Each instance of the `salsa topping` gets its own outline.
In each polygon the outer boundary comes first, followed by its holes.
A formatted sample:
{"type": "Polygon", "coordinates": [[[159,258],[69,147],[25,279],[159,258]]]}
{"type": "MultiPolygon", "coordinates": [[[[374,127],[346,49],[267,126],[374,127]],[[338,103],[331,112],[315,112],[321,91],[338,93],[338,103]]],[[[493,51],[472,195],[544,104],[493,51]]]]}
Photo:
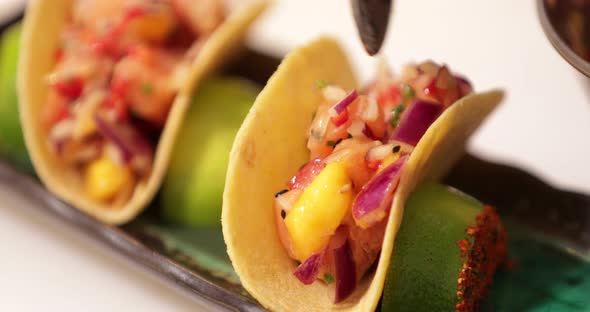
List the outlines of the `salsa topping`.
{"type": "Polygon", "coordinates": [[[301,263],[293,274],[305,284],[311,284],[317,279],[336,284],[335,302],[343,301],[354,291],[357,282],[373,264],[379,255],[390,209],[405,163],[426,131],[442,112],[460,98],[473,91],[467,80],[453,75],[447,67],[428,62],[406,66],[400,78],[395,77],[386,70],[382,70],[379,78],[361,91],[353,90],[347,91],[324,80],[317,80],[316,85],[324,100],[315,113],[309,131],[307,146],[310,152],[310,161],[290,180],[288,191],[277,193],[274,206],[277,231],[282,243],[290,257],[301,263]]]}
{"type": "Polygon", "coordinates": [[[40,121],[48,134],[47,139],[51,149],[59,160],[82,171],[87,195],[100,202],[125,203],[137,183],[146,178],[150,173],[159,133],[163,128],[174,99],[187,77],[187,70],[203,42],[225,18],[224,2],[217,0],[183,1],[179,0],[131,0],[117,1],[75,0],[55,53],[55,67],[46,79],[50,88],[40,121]]]}

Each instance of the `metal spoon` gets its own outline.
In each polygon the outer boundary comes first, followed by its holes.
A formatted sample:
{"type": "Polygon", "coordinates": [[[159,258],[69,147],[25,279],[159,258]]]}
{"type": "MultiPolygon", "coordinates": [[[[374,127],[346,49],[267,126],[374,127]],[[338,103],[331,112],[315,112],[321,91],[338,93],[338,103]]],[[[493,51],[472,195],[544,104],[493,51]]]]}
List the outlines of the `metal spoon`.
{"type": "Polygon", "coordinates": [[[351,3],[354,17],[361,40],[366,50],[369,55],[375,55],[380,49],[383,43],[387,29],[391,8],[392,0],[351,0],[351,3]]]}

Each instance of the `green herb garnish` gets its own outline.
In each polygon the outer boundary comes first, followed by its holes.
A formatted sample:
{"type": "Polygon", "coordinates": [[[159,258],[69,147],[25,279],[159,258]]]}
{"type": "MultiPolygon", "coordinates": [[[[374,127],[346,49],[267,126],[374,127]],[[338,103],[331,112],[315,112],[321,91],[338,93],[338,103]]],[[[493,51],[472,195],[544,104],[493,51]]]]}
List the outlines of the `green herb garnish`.
{"type": "Polygon", "coordinates": [[[153,89],[152,85],[148,83],[143,83],[141,86],[141,90],[142,94],[146,95],[150,95],[152,93],[153,89]]]}
{"type": "Polygon", "coordinates": [[[327,86],[328,85],[327,81],[326,81],[322,79],[319,79],[315,81],[315,84],[316,88],[321,89],[327,86]]]}
{"type": "Polygon", "coordinates": [[[401,114],[403,112],[404,108],[404,104],[402,103],[397,106],[391,111],[392,117],[390,121],[391,126],[395,128],[398,125],[401,114]]]}
{"type": "Polygon", "coordinates": [[[335,280],[333,276],[329,273],[325,273],[324,276],[325,281],[327,284],[331,284],[335,282],[335,280]]]}

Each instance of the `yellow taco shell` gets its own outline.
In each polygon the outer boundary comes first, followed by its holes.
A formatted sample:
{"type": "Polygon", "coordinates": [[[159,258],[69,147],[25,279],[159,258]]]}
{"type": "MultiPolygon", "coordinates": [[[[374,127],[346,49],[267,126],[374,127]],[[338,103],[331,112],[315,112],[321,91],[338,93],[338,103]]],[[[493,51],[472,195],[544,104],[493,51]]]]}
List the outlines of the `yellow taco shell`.
{"type": "Polygon", "coordinates": [[[44,79],[54,66],[54,52],[58,44],[59,35],[66,22],[66,18],[72,6],[73,0],[34,0],[29,2],[26,12],[21,39],[21,53],[18,66],[18,90],[20,118],[27,148],[38,176],[51,192],[55,193],[58,197],[88,214],[106,223],[113,224],[120,224],[128,222],[138,215],[151,200],[157,191],[167,169],[173,145],[189,104],[192,91],[203,77],[220,66],[242,46],[245,33],[250,25],[266,8],[271,1],[265,0],[244,1],[232,7],[227,18],[208,39],[191,65],[187,81],[176,96],[163,129],[155,152],[152,172],[148,179],[137,184],[130,199],[123,206],[113,207],[108,203],[100,203],[88,198],[83,189],[83,183],[80,171],[62,163],[48,150],[46,140],[47,136],[40,122],[41,109],[47,100],[48,88],[44,79]]]}
{"type": "Polygon", "coordinates": [[[317,281],[310,285],[303,285],[293,274],[298,264],[287,255],[281,244],[276,231],[273,207],[274,193],[284,188],[287,182],[309,158],[306,146],[307,132],[311,122],[313,113],[323,100],[320,94],[314,87],[314,81],[321,79],[348,89],[357,87],[350,65],[338,43],[329,38],[321,38],[295,50],[287,56],[258,97],[237,135],[231,152],[226,181],[222,218],[223,234],[232,263],[245,289],[265,307],[274,311],[374,311],[381,296],[397,232],[402,221],[403,210],[407,197],[422,180],[440,178],[463,153],[465,142],[502,99],[503,93],[498,90],[466,96],[447,109],[427,131],[412,153],[406,164],[394,198],[382,247],[376,270],[362,279],[354,292],[344,303],[333,304],[334,286],[317,281]]]}

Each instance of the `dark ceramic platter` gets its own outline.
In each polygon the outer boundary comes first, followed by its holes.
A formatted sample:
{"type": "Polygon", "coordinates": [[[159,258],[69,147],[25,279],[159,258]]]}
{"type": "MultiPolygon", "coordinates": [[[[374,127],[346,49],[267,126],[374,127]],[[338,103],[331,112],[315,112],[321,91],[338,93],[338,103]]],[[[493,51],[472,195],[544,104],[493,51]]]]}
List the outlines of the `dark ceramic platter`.
{"type": "MultiPolygon", "coordinates": [[[[503,216],[508,228],[510,256],[515,266],[498,272],[492,291],[482,306],[484,311],[582,311],[590,308],[590,196],[557,189],[521,170],[508,166],[486,161],[467,154],[451,172],[444,182],[488,203],[495,205],[503,216]]],[[[40,210],[49,212],[51,216],[63,219],[138,263],[206,300],[217,303],[221,310],[238,311],[264,311],[242,287],[225,252],[221,229],[217,228],[199,229],[181,227],[164,223],[158,216],[158,207],[154,203],[135,221],[122,227],[116,227],[105,225],[62,202],[46,190],[35,177],[24,173],[8,162],[0,159],[0,180],[17,192],[26,194],[37,202],[40,210]]],[[[223,73],[243,77],[263,85],[278,65],[277,59],[249,49],[223,73]]]]}

